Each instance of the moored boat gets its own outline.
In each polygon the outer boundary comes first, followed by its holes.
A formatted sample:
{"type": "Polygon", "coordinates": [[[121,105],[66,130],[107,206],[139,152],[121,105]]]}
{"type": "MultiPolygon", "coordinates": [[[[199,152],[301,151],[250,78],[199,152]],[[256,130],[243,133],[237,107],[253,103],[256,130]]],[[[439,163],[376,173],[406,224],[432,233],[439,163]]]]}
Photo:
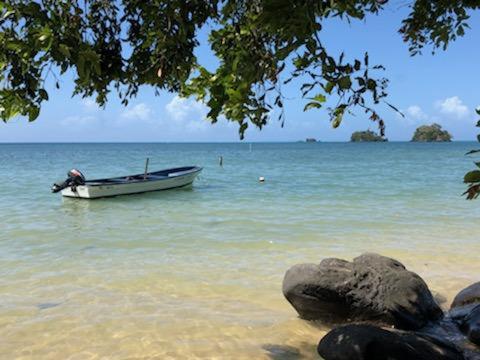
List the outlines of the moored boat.
{"type": "Polygon", "coordinates": [[[198,174],[201,172],[202,168],[197,166],[188,166],[161,170],[154,172],[147,172],[140,174],[110,178],[90,180],[86,180],[82,173],[76,169],[72,169],[68,174],[68,178],[61,184],[55,183],[52,187],[52,193],[61,192],[64,197],[83,198],[88,199],[140,193],[177,188],[187,186],[192,184],[198,174]]]}

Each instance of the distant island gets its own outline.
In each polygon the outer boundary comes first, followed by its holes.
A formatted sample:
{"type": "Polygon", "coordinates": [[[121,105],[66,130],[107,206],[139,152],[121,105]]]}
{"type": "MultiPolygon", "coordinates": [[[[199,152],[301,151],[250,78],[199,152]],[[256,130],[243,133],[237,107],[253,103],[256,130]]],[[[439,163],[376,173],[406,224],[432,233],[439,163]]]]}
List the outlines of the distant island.
{"type": "Polygon", "coordinates": [[[358,131],[354,132],[351,136],[351,142],[385,142],[389,140],[381,136],[370,130],[366,130],[368,131],[358,131]]]}
{"type": "Polygon", "coordinates": [[[305,142],[309,143],[313,143],[318,141],[314,138],[306,138],[305,142]]]}
{"type": "Polygon", "coordinates": [[[442,129],[441,125],[435,123],[431,125],[424,125],[417,128],[415,132],[411,141],[414,142],[450,142],[452,138],[451,134],[447,131],[442,129]]]}

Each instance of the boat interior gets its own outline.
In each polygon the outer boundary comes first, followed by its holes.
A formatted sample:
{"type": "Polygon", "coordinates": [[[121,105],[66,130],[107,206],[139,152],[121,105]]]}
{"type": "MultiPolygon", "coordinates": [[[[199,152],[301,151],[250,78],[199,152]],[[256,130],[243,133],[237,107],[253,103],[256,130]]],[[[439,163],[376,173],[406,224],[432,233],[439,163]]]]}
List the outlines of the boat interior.
{"type": "Polygon", "coordinates": [[[193,166],[187,166],[189,167],[184,167],[162,170],[145,174],[139,174],[127,176],[112,178],[89,180],[85,181],[85,184],[92,185],[119,184],[122,184],[134,182],[147,181],[152,181],[165,179],[177,176],[179,176],[198,171],[200,168],[193,166]]]}

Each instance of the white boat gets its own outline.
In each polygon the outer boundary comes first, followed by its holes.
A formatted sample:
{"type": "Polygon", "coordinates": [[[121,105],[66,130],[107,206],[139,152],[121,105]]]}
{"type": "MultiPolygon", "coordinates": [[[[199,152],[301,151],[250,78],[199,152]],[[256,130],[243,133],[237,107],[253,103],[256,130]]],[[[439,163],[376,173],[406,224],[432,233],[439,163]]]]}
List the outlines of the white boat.
{"type": "Polygon", "coordinates": [[[197,175],[201,172],[202,168],[195,166],[183,167],[168,169],[141,174],[111,178],[91,180],[86,180],[81,172],[74,169],[69,172],[67,180],[61,184],[54,184],[52,188],[52,192],[60,192],[63,196],[67,197],[91,199],[97,198],[140,193],[177,188],[187,186],[192,184],[197,175]]]}

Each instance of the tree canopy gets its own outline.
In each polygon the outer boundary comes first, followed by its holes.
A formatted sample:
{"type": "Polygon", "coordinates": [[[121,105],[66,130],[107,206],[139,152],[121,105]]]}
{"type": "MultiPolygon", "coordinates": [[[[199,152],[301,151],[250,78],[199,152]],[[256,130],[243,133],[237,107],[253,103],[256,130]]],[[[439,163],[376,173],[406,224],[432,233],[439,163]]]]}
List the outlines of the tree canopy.
{"type": "Polygon", "coordinates": [[[435,123],[431,125],[423,125],[417,128],[412,138],[412,142],[450,142],[452,138],[451,134],[447,131],[442,129],[441,125],[435,123]]]}
{"type": "Polygon", "coordinates": [[[357,131],[353,133],[352,133],[350,142],[384,142],[389,141],[384,137],[380,136],[376,133],[375,132],[370,130],[365,130],[367,131],[357,131]]]}
{"type": "MultiPolygon", "coordinates": [[[[220,116],[238,124],[241,138],[250,124],[262,128],[274,113],[284,122],[282,86],[297,78],[303,79],[298,89],[305,99],[305,110],[327,107],[333,127],[338,127],[345,115],[358,108],[379,125],[380,136],[384,136],[384,124],[375,107],[386,100],[388,80],[381,76],[382,65],[373,64],[367,53],[359,59],[347,60],[345,54],[333,55],[322,42],[322,23],[333,18],[349,21],[364,18],[369,14],[380,14],[388,4],[388,0],[211,0],[157,0],[153,1],[131,0],[3,0],[0,5],[0,117],[4,122],[19,114],[27,116],[31,122],[38,117],[42,103],[49,98],[44,81],[49,77],[56,78],[67,72],[75,74],[75,95],[95,97],[98,104],[104,105],[110,92],[115,91],[126,106],[142,85],[195,97],[205,103],[209,109],[208,117],[214,124],[220,116]],[[201,65],[194,53],[199,44],[198,32],[206,26],[209,31],[209,43],[220,64],[213,70],[201,65]]],[[[480,8],[480,0],[416,0],[408,3],[409,13],[398,30],[412,55],[420,54],[425,47],[433,50],[446,49],[449,43],[466,32],[471,11],[480,8]]]]}

